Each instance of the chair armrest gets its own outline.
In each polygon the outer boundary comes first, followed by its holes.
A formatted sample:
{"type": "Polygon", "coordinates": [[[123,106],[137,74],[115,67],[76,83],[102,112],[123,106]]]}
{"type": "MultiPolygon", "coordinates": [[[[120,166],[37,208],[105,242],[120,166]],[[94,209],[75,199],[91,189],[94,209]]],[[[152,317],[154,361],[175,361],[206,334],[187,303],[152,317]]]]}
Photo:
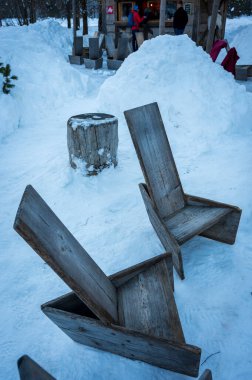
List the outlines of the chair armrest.
{"type": "MultiPolygon", "coordinates": [[[[172,254],[170,253],[166,253],[159,255],[127,268],[109,276],[108,277],[116,287],[119,287],[125,283],[132,278],[136,276],[150,267],[156,264],[162,260],[166,260],[166,263],[168,267],[169,273],[173,273],[172,254]]],[[[172,279],[171,283],[173,284],[173,276],[172,274],[172,279]]]]}

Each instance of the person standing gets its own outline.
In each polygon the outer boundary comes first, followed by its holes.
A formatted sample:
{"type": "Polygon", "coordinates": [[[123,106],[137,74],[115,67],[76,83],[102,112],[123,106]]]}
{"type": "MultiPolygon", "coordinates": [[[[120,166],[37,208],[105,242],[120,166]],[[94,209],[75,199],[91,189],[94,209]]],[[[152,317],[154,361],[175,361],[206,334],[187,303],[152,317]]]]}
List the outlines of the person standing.
{"type": "Polygon", "coordinates": [[[141,17],[139,16],[138,9],[139,11],[138,5],[134,5],[133,10],[133,24],[131,28],[132,32],[132,44],[133,52],[137,51],[138,50],[138,46],[136,37],[136,33],[139,32],[139,26],[141,22],[145,19],[145,16],[141,17]]]}
{"type": "Polygon", "coordinates": [[[185,27],[188,22],[188,16],[186,11],[184,10],[183,5],[183,1],[181,0],[177,2],[177,9],[174,15],[173,20],[173,26],[175,35],[181,35],[184,33],[185,27]]]}

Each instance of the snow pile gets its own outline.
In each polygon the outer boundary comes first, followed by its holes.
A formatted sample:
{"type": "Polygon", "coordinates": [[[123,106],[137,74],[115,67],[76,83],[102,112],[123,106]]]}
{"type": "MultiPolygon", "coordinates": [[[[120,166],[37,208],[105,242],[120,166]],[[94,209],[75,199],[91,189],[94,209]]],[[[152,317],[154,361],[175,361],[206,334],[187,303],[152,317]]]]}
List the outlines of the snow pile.
{"type": "Polygon", "coordinates": [[[185,35],[177,37],[166,35],[146,41],[137,52],[127,58],[115,76],[108,79],[101,88],[99,95],[100,111],[114,114],[120,118],[122,111],[152,102],[158,102],[164,122],[169,129],[169,136],[173,136],[179,143],[181,150],[183,142],[186,146],[192,142],[197,134],[199,142],[199,149],[206,149],[206,145],[218,140],[223,133],[237,132],[249,125],[252,114],[252,101],[251,96],[247,94],[244,88],[235,83],[232,75],[224,71],[222,67],[213,63],[208,55],[185,35]]]}
{"type": "Polygon", "coordinates": [[[71,52],[71,45],[70,31],[63,27],[56,21],[47,20],[30,26],[0,28],[1,50],[1,61],[11,64],[12,74],[18,76],[15,86],[10,95],[0,94],[1,123],[0,130],[0,139],[10,133],[19,125],[33,124],[47,113],[56,108],[64,106],[69,99],[81,97],[87,92],[87,88],[88,76],[82,74],[72,66],[68,62],[67,54],[71,52]]]}
{"type": "Polygon", "coordinates": [[[230,46],[236,48],[238,53],[240,57],[238,64],[252,64],[252,52],[250,48],[252,37],[252,16],[247,17],[241,16],[242,17],[227,20],[227,27],[225,37],[228,41],[230,46]]]}

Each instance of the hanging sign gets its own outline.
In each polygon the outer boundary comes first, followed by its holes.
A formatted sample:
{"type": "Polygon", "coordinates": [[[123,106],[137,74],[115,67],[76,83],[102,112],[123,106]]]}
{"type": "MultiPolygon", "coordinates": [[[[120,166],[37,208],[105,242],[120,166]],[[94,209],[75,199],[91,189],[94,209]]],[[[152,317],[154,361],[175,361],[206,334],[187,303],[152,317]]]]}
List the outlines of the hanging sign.
{"type": "Polygon", "coordinates": [[[107,5],[106,12],[108,14],[113,14],[114,12],[113,11],[113,7],[114,6],[110,5],[108,7],[107,5]]]}

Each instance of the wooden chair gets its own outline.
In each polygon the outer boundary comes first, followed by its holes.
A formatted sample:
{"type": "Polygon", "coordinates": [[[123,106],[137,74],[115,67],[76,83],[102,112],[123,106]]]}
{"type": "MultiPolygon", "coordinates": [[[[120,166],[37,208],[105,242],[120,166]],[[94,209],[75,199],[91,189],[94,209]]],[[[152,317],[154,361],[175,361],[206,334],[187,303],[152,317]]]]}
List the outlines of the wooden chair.
{"type": "Polygon", "coordinates": [[[173,294],[172,256],[168,253],[163,254],[107,277],[52,211],[35,190],[31,186],[27,186],[19,207],[14,224],[14,228],[27,242],[51,267],[65,282],[74,291],[41,306],[43,312],[70,337],[79,343],[133,359],[140,360],[156,366],[192,376],[197,377],[201,352],[199,348],[186,344],[173,294]]]}
{"type": "Polygon", "coordinates": [[[20,377],[20,380],[57,380],[53,377],[41,367],[33,360],[29,357],[29,356],[25,355],[19,358],[17,363],[20,377]]]}
{"type": "Polygon", "coordinates": [[[157,103],[153,103],[147,105],[126,111],[124,113],[145,179],[146,184],[140,184],[140,190],[151,222],[158,236],[167,252],[172,252],[173,258],[173,264],[182,280],[184,276],[183,265],[180,246],[195,235],[199,235],[229,244],[234,244],[241,214],[241,210],[237,207],[185,194],[183,190],[172,153],[165,130],[157,103]]]}

